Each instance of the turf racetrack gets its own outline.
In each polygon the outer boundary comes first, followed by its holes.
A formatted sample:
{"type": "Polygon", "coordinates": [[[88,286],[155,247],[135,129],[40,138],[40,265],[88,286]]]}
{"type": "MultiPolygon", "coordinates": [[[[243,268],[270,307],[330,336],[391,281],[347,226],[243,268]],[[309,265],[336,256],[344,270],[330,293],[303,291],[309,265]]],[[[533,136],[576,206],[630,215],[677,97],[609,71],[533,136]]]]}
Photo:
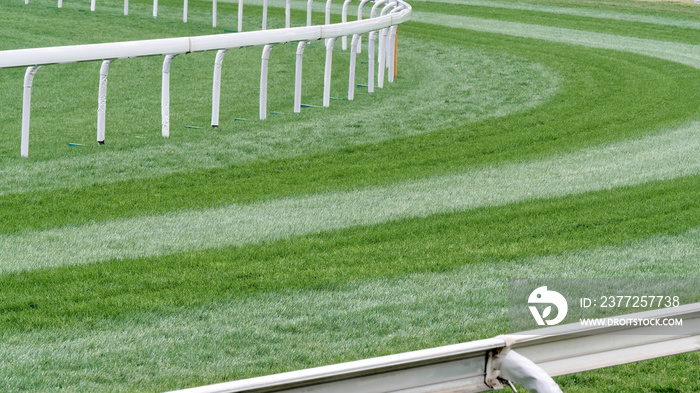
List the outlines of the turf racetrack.
{"type": "MultiPolygon", "coordinates": [[[[151,392],[207,384],[491,337],[507,331],[507,279],[534,277],[698,277],[700,258],[700,8],[680,4],[571,0],[526,3],[503,1],[457,0],[440,2],[413,1],[415,19],[399,28],[399,74],[395,82],[371,95],[358,87],[355,101],[333,100],[330,108],[305,108],[300,116],[292,114],[294,44],[275,46],[270,59],[269,120],[257,121],[260,47],[228,51],[223,70],[221,127],[209,128],[213,52],[176,57],[171,74],[171,138],[160,138],[160,57],[114,61],[109,76],[106,145],[94,143],[99,63],[46,66],[35,77],[29,159],[18,157],[23,69],[0,70],[0,391],[151,392]]],[[[120,16],[122,4],[98,4],[97,12],[80,12],[89,5],[66,1],[62,10],[45,1],[2,1],[1,49],[220,33],[235,29],[235,4],[219,3],[219,29],[210,28],[210,3],[192,1],[188,23],[182,25],[179,2],[161,1],[158,20],[150,18],[150,2],[132,2],[129,17],[120,16]]],[[[566,392],[694,392],[700,390],[700,355],[694,353],[557,378],[566,392]]],[[[318,41],[306,49],[303,103],[320,106],[324,49],[318,41]]],[[[332,97],[346,95],[348,56],[335,46],[332,97]]],[[[254,3],[246,8],[245,26],[258,25],[261,8],[254,3]]],[[[283,26],[283,8],[271,8],[269,27],[283,26]]],[[[305,22],[304,4],[295,4],[292,25],[305,22]]],[[[357,83],[365,83],[367,64],[358,64],[357,83]]],[[[321,3],[314,21],[323,23],[321,3]]]]}

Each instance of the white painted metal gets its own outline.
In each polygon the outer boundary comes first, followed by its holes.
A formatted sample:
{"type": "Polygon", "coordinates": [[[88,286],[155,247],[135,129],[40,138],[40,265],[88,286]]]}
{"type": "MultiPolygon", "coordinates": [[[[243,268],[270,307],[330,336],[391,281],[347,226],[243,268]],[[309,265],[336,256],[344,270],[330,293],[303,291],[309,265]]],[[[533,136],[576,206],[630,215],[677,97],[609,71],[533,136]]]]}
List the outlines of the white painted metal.
{"type": "Polygon", "coordinates": [[[509,377],[534,392],[551,393],[560,391],[549,376],[566,374],[685,352],[700,350],[700,302],[675,308],[659,310],[618,317],[649,318],[675,317],[683,319],[684,334],[675,336],[660,336],[647,328],[611,327],[595,327],[581,328],[578,323],[547,328],[466,343],[279,374],[182,390],[178,393],[262,393],[266,392],[293,393],[309,392],[322,393],[373,393],[482,392],[500,388],[487,385],[488,378],[509,377]]]}
{"type": "Polygon", "coordinates": [[[313,25],[312,24],[312,12],[313,0],[308,0],[307,3],[307,21],[306,25],[309,26],[313,25]]]}
{"type": "Polygon", "coordinates": [[[260,87],[259,110],[260,120],[265,120],[267,116],[267,90],[268,68],[268,62],[271,51],[274,45],[265,45],[262,52],[261,70],[260,87]]]}
{"type": "Polygon", "coordinates": [[[57,8],[62,8],[63,2],[62,0],[58,0],[57,8]]]}
{"type": "MultiPolygon", "coordinates": [[[[359,5],[358,8],[357,15],[357,19],[358,21],[363,19],[364,6],[369,2],[373,0],[362,0],[359,5]]],[[[362,53],[362,36],[360,36],[360,39],[358,43],[358,54],[362,53]]]]}
{"type": "Polygon", "coordinates": [[[380,29],[410,20],[410,8],[397,13],[375,18],[325,26],[299,27],[233,34],[222,34],[137,41],[40,48],[0,51],[0,68],[21,67],[32,65],[43,65],[126,58],[146,56],[190,53],[191,52],[238,48],[248,46],[259,46],[298,41],[311,41],[351,34],[357,34],[380,29]]]}
{"type": "MultiPolygon", "coordinates": [[[[387,50],[386,48],[388,43],[387,40],[388,32],[388,28],[384,28],[380,30],[379,35],[378,53],[379,59],[377,81],[377,87],[383,88],[384,79],[386,66],[387,50]]],[[[394,1],[385,6],[381,11],[380,16],[384,16],[390,11],[396,7],[398,3],[394,1]]]]}
{"type": "Polygon", "coordinates": [[[301,109],[301,97],[302,75],[303,58],[304,50],[309,41],[300,41],[298,44],[296,54],[295,79],[295,86],[294,109],[294,113],[300,113],[301,109]]]}
{"type": "Polygon", "coordinates": [[[126,16],[128,15],[129,5],[129,0],[124,0],[124,15],[126,16]]]}
{"type": "Polygon", "coordinates": [[[224,56],[228,50],[218,50],[215,59],[213,79],[212,98],[212,118],[211,123],[212,127],[219,127],[220,94],[221,84],[221,75],[223,63],[224,56]]]}
{"type": "Polygon", "coordinates": [[[154,19],[157,18],[158,10],[158,0],[153,0],[153,17],[154,19]]]}
{"type": "Polygon", "coordinates": [[[238,11],[237,29],[238,33],[243,32],[242,22],[243,24],[243,0],[238,0],[238,11]]]}
{"type": "Polygon", "coordinates": [[[382,29],[378,34],[378,56],[377,79],[377,88],[383,88],[385,69],[386,52],[385,48],[386,42],[386,29],[382,29]]]}
{"type": "Polygon", "coordinates": [[[164,60],[162,72],[162,90],[161,103],[162,125],[162,137],[169,137],[170,123],[169,113],[170,95],[170,70],[172,61],[176,55],[167,55],[164,60]]]}
{"type": "Polygon", "coordinates": [[[213,7],[212,16],[212,27],[217,27],[217,0],[213,0],[212,7],[213,7]]]}
{"type": "Polygon", "coordinates": [[[331,77],[331,73],[333,53],[334,45],[336,40],[336,36],[332,38],[328,38],[326,42],[326,57],[324,77],[324,82],[323,107],[330,107],[330,97],[331,77]]]}
{"type": "MultiPolygon", "coordinates": [[[[341,16],[341,23],[347,23],[347,15],[349,3],[353,0],[344,0],[342,7],[341,16]]],[[[347,50],[347,37],[348,36],[344,35],[341,38],[341,43],[342,47],[340,48],[344,51],[347,50]]]]}
{"type": "Polygon", "coordinates": [[[551,376],[568,374],[686,352],[700,350],[700,303],[621,316],[618,319],[632,318],[637,319],[683,318],[682,334],[676,335],[660,335],[657,327],[582,327],[578,324],[562,325],[506,336],[518,352],[535,362],[551,376]]]}
{"type": "Polygon", "coordinates": [[[354,100],[354,92],[356,84],[355,79],[356,58],[358,42],[359,42],[360,36],[359,34],[354,34],[351,43],[350,62],[349,73],[348,96],[348,100],[354,100]]]}
{"type": "Polygon", "coordinates": [[[183,3],[183,22],[185,23],[187,22],[188,12],[188,0],[184,0],[183,3]]]}
{"type": "Polygon", "coordinates": [[[28,5],[29,4],[29,0],[25,0],[25,5],[28,5]]]}
{"type": "Polygon", "coordinates": [[[97,140],[98,144],[104,144],[105,140],[106,105],[108,72],[111,64],[114,60],[104,60],[100,69],[100,76],[98,92],[98,100],[97,123],[97,140]]]}
{"type": "Polygon", "coordinates": [[[376,30],[369,33],[368,44],[368,93],[374,93],[375,77],[375,41],[377,34],[376,30]]]}
{"type": "Polygon", "coordinates": [[[31,109],[31,95],[34,77],[36,73],[41,66],[31,66],[26,69],[24,80],[23,103],[22,125],[21,148],[21,157],[28,157],[29,130],[31,109]]]}
{"type": "Polygon", "coordinates": [[[488,339],[478,341],[357,361],[267,376],[183,390],[179,393],[222,393],[245,392],[270,392],[274,391],[289,392],[315,391],[320,392],[356,392],[371,393],[397,391],[417,386],[424,382],[441,383],[445,385],[460,383],[465,386],[480,387],[482,391],[489,389],[484,383],[485,355],[492,350],[502,348],[506,343],[500,339],[488,339]]]}
{"type": "Polygon", "coordinates": [[[328,0],[326,1],[325,10],[325,25],[329,25],[330,24],[331,12],[332,0],[328,0]]]}
{"type": "Polygon", "coordinates": [[[290,28],[291,26],[291,0],[286,0],[285,5],[285,28],[290,28]]]}
{"type": "Polygon", "coordinates": [[[263,0],[263,7],[262,26],[262,30],[267,30],[267,22],[268,4],[268,0],[263,0]]]}
{"type": "Polygon", "coordinates": [[[95,11],[96,7],[96,0],[91,0],[91,11],[95,11]]]}
{"type": "Polygon", "coordinates": [[[502,363],[499,368],[501,377],[514,382],[535,393],[562,393],[562,391],[553,379],[541,368],[529,359],[513,350],[509,350],[504,358],[502,363]]]}
{"type": "MultiPolygon", "coordinates": [[[[375,42],[377,35],[377,31],[372,31],[369,33],[368,56],[368,92],[373,94],[375,83],[375,42]]],[[[374,19],[378,8],[382,6],[387,3],[387,0],[377,0],[373,6],[370,13],[370,19],[374,19]]]]}
{"type": "Polygon", "coordinates": [[[388,29],[390,33],[388,38],[390,47],[387,53],[388,55],[388,62],[387,66],[388,74],[388,81],[392,83],[394,82],[394,70],[395,54],[397,49],[396,46],[396,42],[397,26],[393,26],[388,29]]]}

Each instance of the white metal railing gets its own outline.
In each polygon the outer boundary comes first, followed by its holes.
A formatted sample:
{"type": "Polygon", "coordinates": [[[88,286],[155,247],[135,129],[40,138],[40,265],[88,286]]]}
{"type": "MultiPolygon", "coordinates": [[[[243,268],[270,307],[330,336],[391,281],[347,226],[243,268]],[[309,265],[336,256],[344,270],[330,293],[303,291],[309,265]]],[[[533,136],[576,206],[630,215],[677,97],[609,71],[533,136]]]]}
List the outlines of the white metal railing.
{"type": "MultiPolygon", "coordinates": [[[[225,34],[94,44],[0,51],[0,68],[27,67],[24,80],[21,151],[21,156],[28,157],[31,94],[34,76],[41,67],[46,65],[93,61],[102,61],[98,97],[97,142],[103,144],[105,140],[105,122],[108,68],[114,60],[148,56],[165,56],[162,72],[161,125],[163,137],[169,137],[169,75],[172,61],[178,54],[216,50],[212,95],[212,126],[219,126],[219,101],[221,70],[224,55],[228,50],[250,46],[263,46],[261,66],[260,97],[260,120],[266,119],[267,110],[267,63],[273,47],[278,44],[297,42],[294,105],[294,113],[300,113],[302,62],[304,49],[309,41],[326,39],[326,62],[324,72],[323,106],[328,107],[330,103],[330,92],[332,57],[335,40],[339,37],[353,36],[350,64],[348,100],[354,99],[356,54],[361,51],[361,35],[369,32],[368,67],[368,92],[374,92],[375,42],[379,37],[378,87],[383,87],[384,68],[393,69],[393,54],[397,25],[410,19],[412,10],[410,5],[402,0],[375,0],[369,19],[361,19],[362,10],[368,0],[362,0],[358,6],[358,21],[330,24],[331,0],[327,0],[325,25],[311,25],[311,12],[312,0],[307,1],[307,26],[225,34]]],[[[347,20],[347,7],[343,5],[344,21],[347,20]]],[[[393,82],[393,72],[389,72],[388,80],[393,82]]],[[[239,27],[241,22],[241,7],[239,2],[239,27]]],[[[290,1],[286,0],[286,8],[290,7],[290,1]]]]}
{"type": "Polygon", "coordinates": [[[683,322],[683,333],[675,335],[659,335],[658,328],[625,326],[583,327],[579,323],[557,326],[465,343],[273,375],[181,390],[177,393],[261,393],[266,392],[367,393],[480,392],[500,389],[514,381],[533,392],[548,393],[561,391],[551,377],[682,353],[700,350],[700,302],[678,307],[638,313],[617,317],[623,319],[681,318],[683,322]]]}

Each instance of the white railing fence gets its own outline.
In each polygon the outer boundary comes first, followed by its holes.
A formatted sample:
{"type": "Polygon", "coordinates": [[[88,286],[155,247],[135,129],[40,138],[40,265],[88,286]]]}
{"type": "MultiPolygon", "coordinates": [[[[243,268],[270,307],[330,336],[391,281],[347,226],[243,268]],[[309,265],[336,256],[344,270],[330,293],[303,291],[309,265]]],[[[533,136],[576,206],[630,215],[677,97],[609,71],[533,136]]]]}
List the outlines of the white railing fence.
{"type": "MultiPolygon", "coordinates": [[[[385,69],[393,70],[396,30],[397,25],[409,20],[412,12],[411,6],[402,0],[375,0],[369,19],[362,19],[362,11],[368,0],[360,0],[358,7],[358,20],[347,22],[347,7],[351,0],[345,0],[343,7],[343,23],[330,24],[331,0],[326,0],[326,25],[311,25],[312,0],[307,1],[307,26],[265,30],[266,11],[264,11],[263,30],[213,35],[148,40],[0,51],[0,68],[27,67],[24,82],[22,125],[21,156],[28,157],[32,87],[35,74],[42,66],[89,61],[101,61],[98,101],[97,142],[102,145],[105,140],[105,123],[108,69],[114,60],[148,56],[165,56],[162,71],[161,124],[163,138],[170,136],[169,106],[170,98],[169,76],[172,60],[179,54],[216,50],[212,94],[212,126],[219,127],[219,115],[221,76],[224,55],[228,50],[251,46],[263,46],[259,97],[260,119],[265,120],[267,113],[267,68],[268,60],[275,45],[297,41],[294,104],[294,112],[299,113],[301,109],[301,89],[303,56],[306,45],[309,41],[326,40],[326,59],[324,73],[323,106],[329,107],[333,50],[338,37],[352,36],[348,90],[348,100],[354,100],[356,54],[361,52],[361,35],[369,32],[368,65],[368,92],[374,92],[375,79],[374,68],[378,67],[377,87],[383,87],[385,69]],[[379,39],[379,64],[375,66],[375,41],[379,39]]],[[[290,25],[289,16],[290,0],[286,0],[286,26],[290,25]]],[[[242,17],[241,0],[239,0],[239,31],[242,17]]],[[[394,72],[388,72],[388,81],[393,82],[394,72]]]]}
{"type": "Polygon", "coordinates": [[[607,367],[665,356],[700,350],[700,302],[672,308],[650,311],[615,317],[621,319],[661,319],[666,318],[683,319],[683,330],[677,335],[659,335],[658,327],[628,326],[583,326],[579,323],[557,326],[465,343],[273,375],[180,390],[176,393],[262,393],[266,392],[293,393],[311,392],[318,393],[382,393],[479,392],[502,389],[514,382],[534,393],[562,393],[551,377],[607,367]]]}

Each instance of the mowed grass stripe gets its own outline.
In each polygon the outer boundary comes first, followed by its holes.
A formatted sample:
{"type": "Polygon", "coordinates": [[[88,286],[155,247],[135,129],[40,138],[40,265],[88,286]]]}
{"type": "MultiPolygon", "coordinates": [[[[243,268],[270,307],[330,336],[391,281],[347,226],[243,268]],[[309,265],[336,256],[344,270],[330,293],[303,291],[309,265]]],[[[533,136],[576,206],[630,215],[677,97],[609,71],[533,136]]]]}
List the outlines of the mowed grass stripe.
{"type": "Polygon", "coordinates": [[[660,235],[616,245],[542,256],[473,263],[444,272],[420,273],[342,283],[333,288],[270,291],[204,305],[130,314],[129,318],[96,320],[91,328],[45,329],[30,333],[7,330],[0,332],[0,358],[14,360],[0,371],[1,386],[7,390],[22,389],[32,390],[57,380],[78,390],[104,391],[107,382],[110,391],[133,390],[136,383],[139,391],[163,390],[255,376],[262,370],[271,373],[477,339],[507,332],[507,317],[502,311],[507,305],[507,278],[574,276],[583,278],[610,277],[672,277],[697,275],[696,262],[700,257],[700,228],[695,228],[675,235],[660,235]],[[30,372],[41,363],[45,371],[40,375],[30,372]],[[114,376],[109,369],[130,370],[114,376]],[[290,342],[303,351],[290,351],[290,342]]]}
{"type": "Polygon", "coordinates": [[[575,45],[629,52],[655,57],[687,65],[696,68],[700,68],[700,46],[689,44],[631,37],[627,37],[609,34],[555,27],[466,16],[449,15],[429,12],[414,12],[414,19],[418,22],[434,24],[455,28],[474,30],[484,32],[503,34],[575,45]]]}
{"type": "MultiPolygon", "coordinates": [[[[616,244],[663,234],[681,233],[700,226],[698,198],[700,175],[557,198],[532,200],[514,204],[394,221],[379,225],[350,228],[239,247],[235,246],[177,253],[161,256],[11,273],[0,276],[2,313],[0,325],[1,329],[29,331],[38,329],[82,326],[89,330],[99,320],[129,319],[134,312],[158,312],[180,306],[197,306],[262,292],[284,289],[321,288],[376,277],[387,277],[408,273],[444,270],[479,262],[493,262],[546,255],[616,244]]],[[[653,269],[662,269],[672,278],[675,267],[663,265],[653,269]]]]}
{"type": "MultiPolygon", "coordinates": [[[[73,157],[37,162],[15,160],[6,166],[0,184],[15,192],[0,196],[0,234],[164,213],[174,210],[207,209],[236,202],[243,203],[301,195],[386,185],[408,180],[460,172],[466,168],[535,159],[627,137],[662,130],[699,114],[694,98],[700,86],[697,71],[686,66],[632,54],[609,52],[421,24],[401,27],[405,35],[418,36],[419,43],[430,37],[447,42],[436,48],[432,59],[449,61],[453,58],[439,54],[444,49],[453,49],[459,53],[469,53],[466,70],[480,64],[485,68],[465,84],[487,86],[490,75],[507,84],[519,68],[498,63],[504,57],[483,51],[511,51],[505,59],[524,58],[523,89],[515,87],[515,96],[503,95],[507,103],[518,107],[520,93],[540,94],[531,103],[540,102],[541,106],[522,113],[470,123],[478,114],[495,114],[483,106],[460,105],[480,100],[488,91],[476,92],[466,86],[457,86],[464,97],[449,97],[452,88],[426,95],[435,101],[428,107],[422,106],[419,92],[404,83],[420,70],[404,69],[410,75],[377,98],[389,106],[378,105],[366,114],[377,114],[377,119],[369,122],[364,113],[371,102],[338,104],[359,109],[342,118],[334,108],[301,121],[278,118],[267,122],[247,122],[242,130],[228,129],[221,133],[198,133],[158,141],[134,139],[148,146],[99,151],[86,155],[65,151],[73,157]],[[527,79],[538,70],[546,77],[527,79]],[[392,111],[411,113],[407,116],[391,116],[392,111]],[[334,121],[330,127],[323,120],[327,116],[334,121]],[[529,63],[536,60],[544,63],[540,66],[529,63]]],[[[447,79],[470,75],[449,73],[447,79]]]]}
{"type": "MultiPolygon", "coordinates": [[[[415,11],[484,18],[494,20],[516,22],[529,24],[588,31],[633,37],[691,44],[696,44],[700,38],[700,22],[693,14],[688,14],[686,18],[665,18],[599,10],[581,9],[582,12],[556,12],[552,13],[536,10],[525,10],[500,7],[492,7],[488,5],[471,5],[417,2],[413,6],[415,11]],[[611,19],[604,18],[609,15],[611,19]]],[[[521,3],[516,5],[525,5],[521,3]]]]}
{"type": "MultiPolygon", "coordinates": [[[[640,7],[624,11],[619,10],[630,4],[616,4],[617,9],[605,8],[606,4],[596,5],[596,8],[571,7],[557,5],[491,0],[415,0],[412,5],[417,6],[425,4],[432,6],[439,4],[450,4],[474,7],[500,8],[509,10],[524,11],[581,17],[631,22],[669,26],[688,29],[700,29],[700,20],[697,20],[697,15],[691,8],[687,8],[685,13],[681,13],[677,16],[670,16],[654,14],[652,10],[647,10],[647,14],[641,11],[646,11],[640,7]]],[[[494,19],[498,19],[500,14],[494,12],[494,19]]]]}
{"type": "Polygon", "coordinates": [[[148,216],[39,231],[0,236],[0,264],[2,273],[114,259],[144,257],[185,251],[234,245],[238,246],[289,237],[362,225],[366,226],[409,217],[417,217],[484,206],[496,206],[529,199],[559,197],[566,195],[693,175],[700,173],[700,139],[696,137],[700,129],[700,123],[694,123],[680,129],[534,162],[470,171],[465,173],[349,192],[339,192],[289,198],[245,205],[237,204],[221,208],[148,216]]]}

